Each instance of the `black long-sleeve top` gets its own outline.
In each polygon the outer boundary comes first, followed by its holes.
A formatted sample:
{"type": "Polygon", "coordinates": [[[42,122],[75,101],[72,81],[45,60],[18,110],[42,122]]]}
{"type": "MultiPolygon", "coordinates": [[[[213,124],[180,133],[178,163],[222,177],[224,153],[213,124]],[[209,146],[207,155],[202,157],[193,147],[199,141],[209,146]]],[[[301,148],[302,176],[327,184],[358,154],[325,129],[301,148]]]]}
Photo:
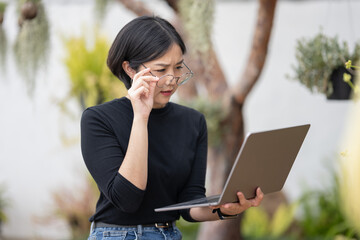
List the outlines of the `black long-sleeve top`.
{"type": "Polygon", "coordinates": [[[150,114],[148,122],[148,176],[146,189],[142,190],[138,188],[121,175],[118,171],[126,153],[133,121],[133,112],[130,100],[124,97],[103,104],[86,109],[83,113],[81,121],[81,147],[84,160],[89,171],[96,182],[100,191],[100,196],[96,206],[96,212],[89,220],[122,225],[149,224],[157,222],[172,221],[179,219],[180,213],[187,221],[194,221],[189,214],[189,210],[162,212],[155,212],[154,209],[160,207],[205,196],[205,182],[207,151],[207,131],[205,118],[202,114],[192,109],[170,102],[162,109],[153,109],[150,114]]]}

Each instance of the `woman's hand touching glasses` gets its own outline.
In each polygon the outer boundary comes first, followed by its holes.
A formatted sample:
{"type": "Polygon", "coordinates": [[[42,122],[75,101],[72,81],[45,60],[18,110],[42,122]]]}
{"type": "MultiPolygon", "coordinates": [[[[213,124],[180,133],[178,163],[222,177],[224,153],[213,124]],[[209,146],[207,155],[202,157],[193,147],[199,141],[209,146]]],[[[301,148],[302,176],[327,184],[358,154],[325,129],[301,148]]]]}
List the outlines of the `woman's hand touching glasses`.
{"type": "Polygon", "coordinates": [[[132,80],[132,85],[128,91],[128,96],[131,101],[133,108],[134,113],[134,117],[138,116],[147,119],[152,109],[154,100],[154,94],[156,83],[159,79],[158,77],[148,74],[150,71],[150,67],[142,70],[135,74],[132,80]]]}

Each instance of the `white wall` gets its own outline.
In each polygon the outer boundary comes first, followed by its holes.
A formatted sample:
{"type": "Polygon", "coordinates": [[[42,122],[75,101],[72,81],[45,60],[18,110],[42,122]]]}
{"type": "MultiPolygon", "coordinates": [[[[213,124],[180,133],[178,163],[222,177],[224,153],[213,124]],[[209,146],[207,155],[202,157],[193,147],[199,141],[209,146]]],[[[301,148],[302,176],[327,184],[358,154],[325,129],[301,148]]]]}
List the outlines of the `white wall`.
{"type": "MultiPolygon", "coordinates": [[[[39,75],[33,99],[28,97],[23,79],[18,76],[12,55],[8,57],[6,72],[0,68],[0,183],[5,183],[7,190],[7,197],[12,201],[8,211],[9,221],[3,228],[5,236],[27,237],[49,239],[67,239],[68,233],[64,225],[58,222],[45,226],[38,223],[34,218],[48,214],[51,208],[51,192],[62,187],[80,187],[85,170],[79,148],[79,124],[80,112],[75,103],[71,104],[76,116],[71,119],[63,114],[56,103],[67,95],[68,87],[68,79],[62,62],[63,54],[61,37],[79,35],[94,25],[93,6],[85,1],[77,4],[69,1],[63,6],[53,1],[46,6],[51,26],[51,53],[47,67],[39,75]],[[65,145],[60,137],[65,135],[69,143],[65,145]]],[[[343,131],[345,118],[352,102],[327,101],[323,95],[312,95],[302,86],[285,78],[285,73],[292,73],[290,65],[295,59],[294,55],[295,39],[305,36],[312,36],[318,32],[320,24],[324,26],[325,33],[336,34],[353,44],[355,38],[359,38],[360,32],[356,30],[355,23],[360,22],[360,3],[356,1],[292,2],[280,1],[277,6],[275,22],[266,65],[259,81],[248,97],[245,107],[246,131],[261,130],[311,122],[312,126],[285,186],[285,190],[291,200],[296,199],[301,193],[304,184],[314,188],[320,188],[330,180],[325,165],[331,165],[339,152],[338,145],[343,131]]],[[[226,74],[231,83],[235,82],[243,70],[248,56],[257,10],[256,2],[222,2],[217,4],[214,32],[214,42],[226,74]]],[[[121,26],[134,17],[119,4],[113,4],[109,10],[102,29],[112,41],[121,26]]],[[[10,5],[3,27],[8,37],[8,41],[12,44],[18,31],[14,5],[10,5]]],[[[155,2],[154,10],[166,17],[171,16],[164,4],[155,2]]]]}
{"type": "MultiPolygon", "coordinates": [[[[289,197],[294,200],[299,197],[304,187],[322,188],[329,183],[329,170],[342,149],[338,149],[338,144],[343,132],[345,119],[349,108],[354,103],[347,101],[328,101],[323,95],[312,94],[303,86],[296,82],[291,81],[285,78],[285,74],[293,74],[290,65],[295,62],[295,48],[296,40],[301,37],[311,37],[318,33],[321,25],[324,32],[332,36],[339,35],[339,39],[348,41],[353,48],[355,38],[359,41],[360,33],[355,25],[359,20],[360,3],[355,1],[327,1],[307,2],[279,2],[276,11],[276,16],[266,64],[261,77],[248,97],[244,111],[247,131],[255,131],[272,128],[277,128],[299,124],[310,123],[312,126],[286,183],[285,190],[289,197]]],[[[217,25],[217,34],[215,38],[218,44],[218,49],[229,78],[236,80],[242,71],[246,61],[252,35],[251,27],[255,20],[254,11],[254,4],[249,3],[239,7],[233,2],[219,6],[218,20],[226,24],[233,22],[240,22],[239,26],[233,24],[231,28],[221,30],[221,26],[217,25]],[[221,14],[232,9],[244,9],[238,14],[221,14]],[[228,41],[227,45],[222,43],[228,41]],[[236,56],[240,56],[238,61],[236,56]]]]}

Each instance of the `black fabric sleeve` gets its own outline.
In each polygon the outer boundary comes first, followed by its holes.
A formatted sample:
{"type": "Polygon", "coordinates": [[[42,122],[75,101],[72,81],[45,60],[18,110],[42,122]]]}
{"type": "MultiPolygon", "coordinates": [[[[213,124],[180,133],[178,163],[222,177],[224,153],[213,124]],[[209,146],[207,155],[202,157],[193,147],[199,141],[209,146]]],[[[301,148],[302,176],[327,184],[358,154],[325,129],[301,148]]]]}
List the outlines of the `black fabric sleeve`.
{"type": "MultiPolygon", "coordinates": [[[[203,115],[200,119],[199,126],[200,131],[199,132],[199,136],[197,142],[196,153],[194,162],[191,170],[191,174],[187,182],[186,186],[181,194],[179,201],[181,202],[195,199],[205,197],[205,183],[206,171],[207,155],[208,145],[207,128],[205,118],[203,115]]],[[[190,209],[180,211],[181,216],[187,221],[192,222],[198,222],[192,218],[190,214],[190,209]]]]}
{"type": "Polygon", "coordinates": [[[135,212],[139,207],[146,192],[138,188],[121,175],[118,171],[125,155],[112,129],[110,124],[98,113],[94,110],[88,109],[83,112],[81,123],[81,144],[82,154],[86,165],[89,171],[96,182],[102,194],[117,208],[124,212],[135,212]]]}

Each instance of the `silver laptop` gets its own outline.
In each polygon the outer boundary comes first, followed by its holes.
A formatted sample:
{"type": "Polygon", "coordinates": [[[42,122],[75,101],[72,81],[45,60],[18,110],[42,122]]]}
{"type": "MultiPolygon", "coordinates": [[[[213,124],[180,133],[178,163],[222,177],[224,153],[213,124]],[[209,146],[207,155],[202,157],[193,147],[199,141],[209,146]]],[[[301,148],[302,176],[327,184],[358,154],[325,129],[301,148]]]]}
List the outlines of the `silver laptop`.
{"type": "Polygon", "coordinates": [[[310,127],[310,124],[297,126],[260,132],[250,133],[246,136],[231,170],[221,194],[204,198],[197,199],[185,202],[162,207],[154,210],[158,212],[185,209],[195,207],[213,206],[233,202],[239,202],[236,193],[240,191],[244,194],[247,199],[255,198],[256,194],[256,188],[260,187],[264,194],[280,191],[284,185],[288,175],[310,127]]]}

